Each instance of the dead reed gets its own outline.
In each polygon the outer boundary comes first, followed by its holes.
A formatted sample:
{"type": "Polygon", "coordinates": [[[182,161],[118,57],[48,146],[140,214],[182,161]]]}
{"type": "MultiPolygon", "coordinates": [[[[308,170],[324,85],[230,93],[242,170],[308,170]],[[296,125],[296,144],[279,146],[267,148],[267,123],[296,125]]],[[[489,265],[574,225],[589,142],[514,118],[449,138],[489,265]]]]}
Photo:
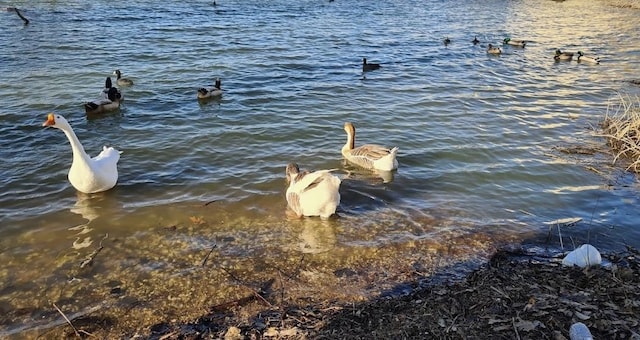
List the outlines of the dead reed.
{"type": "Polygon", "coordinates": [[[607,144],[611,147],[615,154],[613,161],[614,165],[619,160],[624,160],[629,163],[626,170],[631,170],[635,172],[640,172],[640,97],[619,94],[616,100],[613,100],[609,103],[605,117],[601,124],[602,132],[602,136],[607,139],[607,144]]]}

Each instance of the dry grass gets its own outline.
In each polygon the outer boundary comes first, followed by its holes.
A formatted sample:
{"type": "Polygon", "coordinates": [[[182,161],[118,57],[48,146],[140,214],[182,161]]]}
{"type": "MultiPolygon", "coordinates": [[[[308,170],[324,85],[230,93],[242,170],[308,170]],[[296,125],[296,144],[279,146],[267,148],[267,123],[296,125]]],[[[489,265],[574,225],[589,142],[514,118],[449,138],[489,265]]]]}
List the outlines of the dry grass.
{"type": "Polygon", "coordinates": [[[624,160],[628,162],[627,170],[631,170],[635,172],[640,172],[640,97],[635,97],[619,95],[617,100],[609,104],[606,115],[601,125],[603,135],[607,140],[609,145],[615,153],[613,164],[620,160],[624,160]]]}

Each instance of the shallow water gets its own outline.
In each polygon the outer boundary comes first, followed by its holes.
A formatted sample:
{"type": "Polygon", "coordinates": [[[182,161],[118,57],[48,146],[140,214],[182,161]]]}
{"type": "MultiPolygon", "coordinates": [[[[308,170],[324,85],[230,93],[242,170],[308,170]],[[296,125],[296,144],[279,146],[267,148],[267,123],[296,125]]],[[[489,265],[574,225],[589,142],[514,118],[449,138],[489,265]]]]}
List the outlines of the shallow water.
{"type": "MultiPolygon", "coordinates": [[[[32,22],[26,27],[13,12],[0,12],[0,107],[1,170],[0,215],[0,311],[0,335],[14,334],[59,320],[51,301],[86,312],[101,305],[113,287],[124,287],[139,299],[190,292],[190,284],[177,278],[209,279],[210,301],[221,301],[237,294],[223,272],[203,274],[197,271],[209,251],[216,265],[250,274],[266,267],[286,267],[304,258],[315,282],[326,282],[338,268],[392,268],[394,258],[422,264],[425,273],[456,262],[474,263],[500,244],[543,239],[550,229],[544,222],[567,217],[583,218],[575,227],[562,229],[565,250],[572,243],[590,242],[601,249],[615,251],[626,245],[640,246],[637,177],[613,166],[605,144],[593,131],[619,93],[640,93],[628,80],[638,78],[640,10],[615,8],[598,1],[393,1],[364,3],[356,1],[286,1],[274,0],[182,3],[64,2],[16,3],[32,22]],[[284,167],[293,160],[306,169],[337,168],[343,180],[338,218],[325,222],[314,219],[294,220],[286,215],[284,167]],[[65,115],[89,154],[94,155],[106,144],[122,150],[118,187],[104,194],[78,195],[65,178],[72,158],[69,143],[60,130],[41,128],[48,111],[65,115]],[[400,147],[400,167],[390,182],[344,163],[339,152],[346,139],[342,124],[352,120],[358,130],[357,144],[369,142],[400,147]],[[118,113],[86,118],[81,104],[93,98],[116,67],[136,82],[122,90],[126,100],[118,113]],[[555,48],[601,56],[601,65],[552,61],[555,48]],[[220,100],[197,102],[196,89],[211,83],[220,76],[225,93],[220,100]],[[504,46],[501,56],[486,55],[486,43],[497,45],[507,36],[530,41],[525,49],[504,46]],[[361,57],[383,64],[381,69],[364,75],[360,72],[361,57]],[[590,155],[567,154],[560,151],[586,145],[598,152],[590,155]],[[100,248],[90,269],[78,267],[100,248]],[[483,42],[475,47],[470,42],[475,34],[483,42]],[[441,43],[445,36],[453,41],[446,47],[441,43]]],[[[365,297],[379,293],[386,285],[376,287],[358,286],[343,295],[365,297]]],[[[553,241],[546,245],[561,250],[555,228],[553,241]]]]}

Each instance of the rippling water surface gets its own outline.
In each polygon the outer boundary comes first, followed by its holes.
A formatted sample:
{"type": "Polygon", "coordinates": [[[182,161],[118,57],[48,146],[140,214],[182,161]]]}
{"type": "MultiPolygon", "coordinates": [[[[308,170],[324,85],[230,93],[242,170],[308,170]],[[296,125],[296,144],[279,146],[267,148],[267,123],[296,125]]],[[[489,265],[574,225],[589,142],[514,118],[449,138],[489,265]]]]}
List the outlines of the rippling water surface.
{"type": "MultiPolygon", "coordinates": [[[[312,270],[326,274],[347,266],[394,267],[384,261],[405,258],[419,262],[432,252],[443,255],[443,264],[479,259],[499,244],[545,238],[549,228],[544,222],[567,217],[583,218],[575,227],[563,230],[564,247],[587,241],[603,249],[618,250],[627,244],[640,247],[637,177],[613,165],[604,141],[593,133],[617,93],[639,93],[627,80],[638,79],[640,10],[615,8],[598,1],[301,1],[219,1],[215,8],[211,2],[42,1],[14,3],[31,22],[26,27],[13,12],[0,12],[0,141],[0,186],[0,311],[7,315],[0,322],[0,334],[18,334],[60,317],[51,308],[51,300],[79,313],[96,310],[116,285],[140,299],[156,294],[180,294],[179,289],[198,283],[171,282],[166,277],[189,277],[209,252],[218,264],[244,272],[258,272],[266,258],[272,266],[286,267],[306,254],[312,270]],[[336,168],[343,180],[338,218],[325,222],[313,219],[294,220],[286,215],[284,168],[291,160],[311,169],[336,168]],[[122,150],[117,188],[91,196],[77,194],[65,178],[71,162],[71,147],[61,130],[41,128],[49,111],[66,116],[90,156],[107,144],[122,150]],[[343,122],[352,121],[358,129],[356,144],[371,142],[400,147],[400,167],[390,182],[344,163],[339,152],[346,139],[343,122]],[[98,117],[86,117],[81,103],[94,99],[113,70],[119,69],[136,84],[122,90],[126,99],[119,112],[98,117]],[[602,57],[601,65],[552,61],[555,48],[602,57]],[[196,89],[212,83],[219,76],[225,93],[220,100],[197,102],[196,89]],[[529,41],[525,49],[500,46],[506,36],[529,41]],[[361,57],[382,64],[382,69],[362,75],[361,57]],[[488,42],[504,48],[500,57],[485,54],[488,42]],[[580,146],[596,150],[586,155],[561,152],[580,146]],[[94,254],[91,270],[78,266],[94,254]],[[481,44],[470,44],[476,34],[481,44]]],[[[234,295],[224,272],[210,278],[210,300],[234,295]]],[[[560,247],[555,229],[549,246],[560,247]]]]}

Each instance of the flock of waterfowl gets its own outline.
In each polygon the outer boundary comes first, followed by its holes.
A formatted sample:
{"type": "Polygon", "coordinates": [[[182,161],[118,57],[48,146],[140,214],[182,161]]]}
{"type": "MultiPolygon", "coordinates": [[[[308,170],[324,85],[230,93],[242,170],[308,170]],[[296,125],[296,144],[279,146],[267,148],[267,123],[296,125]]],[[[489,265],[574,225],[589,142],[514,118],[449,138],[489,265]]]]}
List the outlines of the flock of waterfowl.
{"type": "MultiPolygon", "coordinates": [[[[595,64],[600,64],[600,57],[590,57],[585,55],[582,51],[574,52],[561,51],[560,49],[556,49],[553,58],[557,61],[571,61],[573,57],[577,55],[576,62],[583,62],[595,64]]],[[[503,44],[505,45],[517,47],[521,48],[525,48],[527,42],[524,40],[515,40],[508,37],[503,39],[503,44]]],[[[496,46],[491,43],[488,43],[487,48],[487,54],[498,55],[502,54],[502,49],[496,46]]],[[[450,38],[446,37],[444,38],[443,43],[446,47],[452,42],[450,38]]],[[[480,39],[479,41],[476,35],[471,42],[475,45],[480,44],[480,39]]],[[[363,69],[364,71],[364,64],[363,69]]]]}
{"type": "MultiPolygon", "coordinates": [[[[57,128],[63,131],[71,144],[73,157],[71,166],[68,173],[68,180],[75,189],[83,193],[91,194],[105,191],[114,187],[118,180],[118,171],[117,166],[121,152],[111,147],[104,146],[102,151],[95,157],[91,157],[85,152],[84,148],[67,120],[59,114],[49,113],[43,126],[57,128]]],[[[342,180],[331,172],[335,170],[301,171],[297,163],[289,163],[285,172],[289,185],[286,191],[287,204],[297,217],[308,216],[319,216],[324,219],[328,218],[334,214],[340,202],[339,188],[342,180]]],[[[366,169],[386,172],[395,170],[399,167],[396,158],[398,146],[391,149],[375,144],[367,144],[355,147],[355,128],[352,123],[346,122],[343,127],[347,135],[347,141],[340,151],[347,161],[366,169]]],[[[218,80],[213,91],[220,91],[218,80]]],[[[197,92],[200,96],[202,89],[197,92]]],[[[110,84],[110,78],[106,82],[110,84]]]]}
{"type": "MultiPolygon", "coordinates": [[[[50,113],[43,125],[57,128],[63,131],[69,140],[72,148],[73,158],[68,178],[74,189],[84,193],[95,193],[109,190],[116,185],[118,178],[117,165],[121,152],[111,147],[104,147],[100,154],[92,158],[87,154],[67,120],[61,115],[50,113]]],[[[302,171],[296,163],[289,163],[285,172],[289,185],[286,191],[286,198],[289,208],[298,216],[319,216],[325,219],[334,214],[340,201],[339,189],[341,181],[338,177],[332,174],[334,170],[302,171]]],[[[396,157],[399,147],[389,148],[375,144],[367,144],[355,147],[355,126],[348,122],[343,125],[347,136],[347,141],[340,151],[346,160],[360,167],[381,172],[388,172],[398,169],[396,157]]],[[[124,98],[120,90],[112,85],[111,77],[106,77],[105,86],[98,99],[84,104],[86,114],[98,114],[118,109],[124,98]]],[[[599,58],[585,56],[581,51],[574,53],[557,49],[553,58],[558,61],[569,61],[576,55],[579,62],[599,63],[599,58]]],[[[217,78],[213,87],[203,87],[198,89],[196,95],[198,100],[205,100],[222,96],[221,80],[217,78]]],[[[135,83],[127,78],[123,78],[121,70],[114,70],[117,86],[131,86],[135,83]]],[[[528,43],[523,40],[517,40],[506,37],[502,44],[523,49],[528,43]]],[[[381,68],[380,64],[367,62],[367,58],[362,58],[362,72],[374,71],[381,68]]],[[[503,53],[500,48],[489,43],[487,53],[497,55],[503,53]]],[[[472,41],[473,45],[480,43],[476,35],[472,41]]],[[[447,37],[442,41],[446,45],[450,44],[451,40],[447,37]]]]}

